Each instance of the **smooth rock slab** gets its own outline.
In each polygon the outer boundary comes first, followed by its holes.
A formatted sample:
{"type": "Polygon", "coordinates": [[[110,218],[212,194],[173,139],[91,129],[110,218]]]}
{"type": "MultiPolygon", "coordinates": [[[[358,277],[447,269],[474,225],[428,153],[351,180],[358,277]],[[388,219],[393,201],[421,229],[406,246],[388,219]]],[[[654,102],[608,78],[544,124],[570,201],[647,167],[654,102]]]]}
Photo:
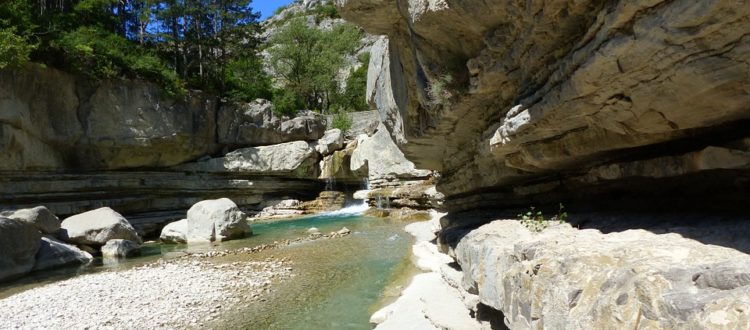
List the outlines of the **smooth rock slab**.
{"type": "Polygon", "coordinates": [[[101,248],[103,258],[109,258],[113,259],[122,258],[128,258],[140,255],[141,251],[140,246],[135,242],[128,240],[118,239],[114,239],[109,241],[101,248]]]}
{"type": "Polygon", "coordinates": [[[164,243],[187,243],[187,230],[188,228],[187,219],[183,219],[168,224],[163,228],[160,236],[160,240],[164,243]]]}
{"type": "Polygon", "coordinates": [[[33,208],[16,210],[17,211],[7,211],[0,213],[0,215],[8,218],[28,222],[34,224],[43,234],[55,234],[61,227],[61,222],[57,216],[44,206],[38,206],[33,208]]]}
{"type": "Polygon", "coordinates": [[[252,232],[247,221],[247,215],[239,209],[234,202],[226,198],[202,201],[194,205],[188,210],[187,217],[187,235],[186,239],[188,243],[203,242],[224,241],[244,237],[252,232]]]}
{"type": "Polygon", "coordinates": [[[194,172],[223,173],[239,172],[250,174],[279,175],[290,175],[296,177],[310,178],[317,176],[317,167],[318,155],[314,148],[306,141],[295,141],[273,145],[239,149],[226,154],[225,156],[187,164],[175,168],[179,170],[194,172]]]}
{"type": "Polygon", "coordinates": [[[91,254],[80,249],[75,246],[64,243],[50,237],[42,237],[40,248],[36,255],[36,261],[33,269],[34,271],[50,269],[71,265],[88,263],[94,259],[91,254]]]}
{"type": "Polygon", "coordinates": [[[0,281],[15,278],[31,271],[35,263],[35,257],[40,246],[41,236],[38,230],[32,223],[0,217],[0,281]]]}
{"type": "Polygon", "coordinates": [[[340,129],[335,128],[325,132],[324,136],[317,141],[317,145],[315,147],[316,151],[322,155],[326,156],[332,153],[337,150],[342,149],[344,145],[344,141],[343,134],[340,129]]]}
{"type": "Polygon", "coordinates": [[[130,223],[120,214],[108,207],[105,207],[69,217],[62,222],[62,226],[61,238],[65,241],[85,245],[100,246],[106,244],[109,240],[116,239],[125,239],[133,241],[139,244],[143,242],[130,223]]]}

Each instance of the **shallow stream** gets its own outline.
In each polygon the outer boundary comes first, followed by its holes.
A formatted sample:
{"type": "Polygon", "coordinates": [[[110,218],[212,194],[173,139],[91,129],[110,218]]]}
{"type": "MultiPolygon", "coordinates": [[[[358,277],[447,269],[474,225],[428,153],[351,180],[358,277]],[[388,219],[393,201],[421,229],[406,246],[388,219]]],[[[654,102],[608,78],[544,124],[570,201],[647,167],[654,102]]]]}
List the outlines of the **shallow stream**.
{"type": "Polygon", "coordinates": [[[403,231],[405,222],[347,214],[309,216],[302,218],[265,223],[252,224],[254,235],[244,239],[213,245],[163,245],[155,243],[146,244],[143,250],[144,256],[116,264],[102,264],[100,260],[88,267],[33,274],[24,279],[0,288],[0,299],[9,295],[80,274],[99,271],[125,269],[151,262],[163,257],[168,258],[181,255],[186,251],[197,252],[248,247],[307,236],[307,229],[315,227],[325,234],[346,227],[353,233],[345,237],[307,241],[253,254],[234,255],[222,258],[216,262],[260,260],[270,257],[289,259],[295,276],[273,286],[273,290],[261,301],[249,301],[239,306],[214,323],[208,324],[209,328],[275,329],[371,329],[368,316],[379,307],[398,294],[398,285],[403,283],[413,269],[408,259],[412,237],[403,231]]]}

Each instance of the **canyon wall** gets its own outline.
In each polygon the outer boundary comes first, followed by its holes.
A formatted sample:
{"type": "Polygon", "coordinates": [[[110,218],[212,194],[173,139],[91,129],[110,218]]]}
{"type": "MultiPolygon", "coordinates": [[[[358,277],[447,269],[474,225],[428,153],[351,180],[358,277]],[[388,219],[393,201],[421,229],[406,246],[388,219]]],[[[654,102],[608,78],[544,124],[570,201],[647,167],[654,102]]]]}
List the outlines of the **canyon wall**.
{"type": "Polygon", "coordinates": [[[420,168],[439,170],[442,176],[437,189],[446,195],[447,211],[566,202],[585,208],[612,201],[608,206],[679,207],[735,208],[747,202],[750,161],[750,121],[750,7],[734,1],[568,1],[336,0],[342,16],[374,34],[385,35],[373,46],[367,96],[403,152],[420,168]]]}
{"type": "Polygon", "coordinates": [[[45,205],[57,215],[66,216],[109,205],[127,216],[139,230],[154,231],[161,223],[183,217],[186,209],[202,199],[229,197],[244,208],[261,209],[266,199],[292,197],[306,200],[314,198],[325,186],[318,178],[320,155],[309,147],[324,135],[327,124],[325,118],[310,112],[302,112],[295,118],[279,117],[273,113],[270,102],[262,100],[246,104],[218,104],[216,98],[193,90],[183,96],[166,96],[158,86],[138,80],[93,80],[34,64],[21,69],[0,71],[0,209],[12,209],[45,205]],[[256,152],[279,145],[275,150],[300,161],[283,164],[272,163],[273,156],[266,153],[246,161],[260,170],[223,173],[186,164],[224,155],[235,149],[256,152]],[[303,155],[292,155],[284,145],[304,145],[303,155]]]}

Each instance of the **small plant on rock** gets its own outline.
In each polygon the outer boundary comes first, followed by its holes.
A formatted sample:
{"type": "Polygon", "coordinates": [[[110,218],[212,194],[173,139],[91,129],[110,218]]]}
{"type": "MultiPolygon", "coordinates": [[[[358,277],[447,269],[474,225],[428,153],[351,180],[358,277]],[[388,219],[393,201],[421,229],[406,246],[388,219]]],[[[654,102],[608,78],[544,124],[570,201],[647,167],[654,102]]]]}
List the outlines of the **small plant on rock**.
{"type": "Polygon", "coordinates": [[[431,106],[440,106],[445,107],[450,106],[450,102],[453,95],[452,94],[449,87],[453,83],[453,79],[452,75],[448,74],[443,74],[434,81],[432,81],[430,86],[428,87],[427,92],[431,106]]]}
{"type": "Polygon", "coordinates": [[[533,206],[530,207],[529,211],[517,215],[522,225],[531,231],[536,232],[540,232],[549,227],[552,222],[557,222],[561,224],[567,222],[568,215],[562,203],[560,203],[557,214],[550,219],[545,218],[542,211],[537,209],[533,206]]]}
{"type": "Polygon", "coordinates": [[[331,128],[337,128],[344,132],[348,131],[352,126],[353,122],[350,114],[343,110],[339,110],[332,116],[332,121],[331,128]]]}

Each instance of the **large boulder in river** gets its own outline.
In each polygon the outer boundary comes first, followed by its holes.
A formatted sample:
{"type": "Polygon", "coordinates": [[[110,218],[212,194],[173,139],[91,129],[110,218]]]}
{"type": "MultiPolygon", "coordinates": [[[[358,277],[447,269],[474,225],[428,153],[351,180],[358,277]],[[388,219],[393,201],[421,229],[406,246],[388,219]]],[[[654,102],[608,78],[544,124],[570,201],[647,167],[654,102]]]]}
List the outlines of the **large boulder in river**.
{"type": "Polygon", "coordinates": [[[325,118],[312,112],[301,112],[294,118],[279,117],[273,111],[273,106],[269,100],[258,99],[250,103],[242,105],[231,105],[222,107],[219,111],[217,130],[220,143],[232,146],[256,146],[269,145],[298,140],[315,140],[323,136],[326,126],[325,118]]]}
{"type": "Polygon", "coordinates": [[[239,172],[251,174],[279,175],[309,178],[317,177],[318,165],[317,167],[318,155],[315,150],[307,141],[295,141],[274,145],[239,149],[231,152],[222,157],[210,159],[177,167],[177,169],[194,172],[205,172],[218,173],[239,172]]]}
{"type": "Polygon", "coordinates": [[[0,216],[31,223],[39,229],[42,233],[49,234],[55,234],[61,227],[61,223],[58,217],[54,215],[51,211],[44,206],[38,206],[33,208],[16,210],[17,211],[7,211],[0,213],[0,216]]]}
{"type": "Polygon", "coordinates": [[[184,219],[167,224],[163,229],[160,236],[160,240],[164,243],[187,243],[187,238],[186,240],[188,226],[187,219],[184,219]]]}
{"type": "Polygon", "coordinates": [[[130,223],[120,214],[108,207],[105,207],[69,217],[62,222],[62,227],[61,238],[66,241],[78,244],[86,245],[99,246],[106,244],[108,240],[117,239],[127,239],[139,243],[143,242],[130,223]]]}
{"type": "Polygon", "coordinates": [[[20,276],[31,271],[35,263],[35,257],[40,246],[41,235],[37,228],[31,223],[17,220],[0,217],[0,281],[20,276]]]}
{"type": "Polygon", "coordinates": [[[36,255],[36,260],[33,271],[51,269],[71,265],[75,265],[86,264],[93,260],[92,255],[72,245],[66,244],[50,237],[42,237],[40,247],[36,255]]]}
{"type": "Polygon", "coordinates": [[[111,259],[124,258],[128,258],[140,255],[141,251],[139,244],[133,241],[121,239],[113,239],[108,241],[101,249],[103,257],[111,259]]]}
{"type": "Polygon", "coordinates": [[[186,239],[188,243],[203,242],[223,241],[245,237],[251,230],[247,220],[247,216],[244,212],[240,211],[237,205],[232,201],[226,198],[202,201],[194,205],[188,210],[187,217],[187,235],[186,239]]]}

